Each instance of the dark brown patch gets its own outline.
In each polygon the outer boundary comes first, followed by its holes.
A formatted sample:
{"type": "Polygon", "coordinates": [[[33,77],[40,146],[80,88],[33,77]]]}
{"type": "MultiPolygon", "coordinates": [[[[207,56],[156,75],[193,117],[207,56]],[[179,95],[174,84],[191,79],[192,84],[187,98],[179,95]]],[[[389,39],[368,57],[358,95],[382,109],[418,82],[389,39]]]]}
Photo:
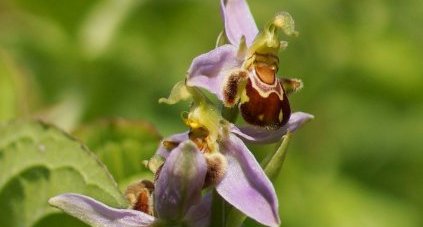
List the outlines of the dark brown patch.
{"type": "Polygon", "coordinates": [[[205,128],[204,127],[200,127],[198,128],[191,128],[189,133],[188,135],[190,140],[195,143],[199,150],[201,151],[208,152],[209,150],[208,145],[206,140],[208,135],[209,135],[209,131],[205,128]]]}
{"type": "Polygon", "coordinates": [[[140,182],[146,187],[144,188],[147,188],[151,194],[154,190],[154,183],[148,180],[144,180],[140,182]]]}
{"type": "Polygon", "coordinates": [[[166,140],[165,139],[162,143],[164,148],[169,152],[171,151],[179,145],[179,143],[177,142],[166,140]]]}
{"type": "Polygon", "coordinates": [[[133,208],[135,210],[137,210],[147,214],[149,213],[150,206],[149,202],[149,198],[150,194],[149,194],[147,189],[146,189],[139,193],[137,201],[134,205],[133,208]]]}
{"type": "Polygon", "coordinates": [[[154,210],[151,203],[154,189],[154,184],[150,181],[146,180],[142,180],[144,181],[138,182],[129,186],[128,187],[125,192],[125,195],[129,202],[132,208],[132,209],[137,210],[143,212],[147,214],[153,215],[153,210],[154,210]]]}
{"type": "Polygon", "coordinates": [[[231,106],[235,105],[238,100],[237,94],[238,92],[238,86],[241,80],[246,78],[248,74],[244,71],[235,71],[229,75],[228,79],[225,85],[223,93],[225,105],[227,106],[231,106]]]}
{"type": "Polygon", "coordinates": [[[302,81],[298,79],[282,78],[280,79],[280,83],[287,95],[289,95],[300,90],[301,89],[303,85],[302,86],[302,81]]]}
{"type": "Polygon", "coordinates": [[[278,128],[286,124],[289,119],[291,112],[289,102],[284,92],[283,99],[284,100],[280,100],[279,96],[275,93],[271,93],[268,97],[264,98],[252,87],[251,80],[249,80],[246,87],[246,94],[250,100],[240,105],[240,111],[245,121],[253,125],[262,126],[260,127],[278,128]],[[279,120],[279,115],[282,110],[282,120],[279,120]]]}
{"type": "Polygon", "coordinates": [[[205,179],[205,182],[203,186],[205,188],[214,185],[218,184],[223,178],[226,172],[227,166],[227,162],[224,156],[219,153],[215,153],[217,154],[206,155],[207,168],[208,166],[207,171],[205,179]]]}

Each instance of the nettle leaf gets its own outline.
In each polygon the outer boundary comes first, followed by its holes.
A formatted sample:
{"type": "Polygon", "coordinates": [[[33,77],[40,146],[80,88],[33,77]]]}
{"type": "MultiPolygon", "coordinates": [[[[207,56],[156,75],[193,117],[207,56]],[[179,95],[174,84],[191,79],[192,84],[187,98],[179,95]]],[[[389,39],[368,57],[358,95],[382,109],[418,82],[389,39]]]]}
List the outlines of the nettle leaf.
{"type": "Polygon", "coordinates": [[[104,119],[82,127],[75,132],[74,134],[87,144],[98,156],[107,167],[122,189],[126,188],[127,185],[141,179],[153,179],[153,174],[143,165],[143,161],[150,159],[155,152],[159,144],[161,137],[155,128],[150,124],[144,121],[140,121],[121,119],[104,119]]]}
{"type": "Polygon", "coordinates": [[[79,193],[93,197],[111,206],[122,208],[127,207],[127,203],[109,172],[93,153],[89,151],[86,147],[59,129],[40,122],[16,121],[0,124],[0,226],[4,227],[11,226],[64,226],[65,222],[70,226],[87,226],[66,215],[59,210],[49,206],[48,199],[56,195],[67,192],[79,193]]]}

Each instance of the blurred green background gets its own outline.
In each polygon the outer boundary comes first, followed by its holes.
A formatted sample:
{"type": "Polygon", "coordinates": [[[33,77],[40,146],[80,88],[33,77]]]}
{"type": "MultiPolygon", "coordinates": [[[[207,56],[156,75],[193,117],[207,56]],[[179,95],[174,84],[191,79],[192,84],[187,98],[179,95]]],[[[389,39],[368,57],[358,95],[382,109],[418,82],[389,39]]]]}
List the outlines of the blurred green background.
{"type": "MultiPolygon", "coordinates": [[[[284,226],[299,227],[321,227],[389,226],[418,227],[423,225],[423,2],[419,0],[389,1],[377,0],[325,0],[321,1],[299,0],[249,0],[250,8],[259,26],[270,20],[278,10],[288,11],[294,17],[300,37],[288,39],[289,47],[280,54],[280,75],[302,78],[305,84],[304,90],[290,98],[292,108],[314,114],[316,118],[295,134],[282,172],[276,183],[284,226]]],[[[175,106],[159,105],[156,100],[167,95],[175,82],[182,80],[193,58],[214,48],[215,40],[222,27],[218,0],[110,0],[104,1],[0,0],[0,120],[38,116],[53,122],[64,129],[71,130],[105,117],[117,117],[146,120],[152,123],[163,136],[186,130],[180,119],[180,113],[187,108],[186,102],[175,106]]],[[[264,148],[257,146],[250,147],[260,155],[274,146],[269,145],[264,148]]],[[[248,226],[256,226],[250,221],[248,226]]]]}

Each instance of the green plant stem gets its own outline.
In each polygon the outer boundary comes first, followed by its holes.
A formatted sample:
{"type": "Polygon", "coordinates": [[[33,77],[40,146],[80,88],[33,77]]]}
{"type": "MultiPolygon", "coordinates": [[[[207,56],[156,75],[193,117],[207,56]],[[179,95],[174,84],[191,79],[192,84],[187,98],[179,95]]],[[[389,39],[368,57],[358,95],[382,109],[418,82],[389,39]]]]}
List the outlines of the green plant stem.
{"type": "Polygon", "coordinates": [[[223,198],[214,190],[213,192],[212,207],[211,221],[210,226],[223,227],[225,226],[226,218],[225,210],[226,212],[225,202],[223,198]]]}

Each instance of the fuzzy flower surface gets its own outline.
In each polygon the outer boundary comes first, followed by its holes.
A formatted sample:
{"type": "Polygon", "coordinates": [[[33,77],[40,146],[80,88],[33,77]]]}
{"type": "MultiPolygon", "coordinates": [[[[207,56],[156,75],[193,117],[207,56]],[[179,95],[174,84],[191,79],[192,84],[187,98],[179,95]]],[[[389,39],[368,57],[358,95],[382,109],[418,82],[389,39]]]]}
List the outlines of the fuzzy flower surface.
{"type": "Polygon", "coordinates": [[[161,173],[155,184],[154,194],[156,217],[150,215],[133,209],[118,209],[110,207],[92,198],[78,194],[62,194],[52,198],[48,201],[51,205],[56,207],[92,226],[105,227],[121,227],[168,226],[176,226],[205,227],[209,225],[210,219],[211,198],[210,195],[202,196],[201,192],[206,174],[206,162],[203,156],[197,150],[196,145],[189,141],[186,141],[178,146],[168,157],[162,168],[161,173]]]}

